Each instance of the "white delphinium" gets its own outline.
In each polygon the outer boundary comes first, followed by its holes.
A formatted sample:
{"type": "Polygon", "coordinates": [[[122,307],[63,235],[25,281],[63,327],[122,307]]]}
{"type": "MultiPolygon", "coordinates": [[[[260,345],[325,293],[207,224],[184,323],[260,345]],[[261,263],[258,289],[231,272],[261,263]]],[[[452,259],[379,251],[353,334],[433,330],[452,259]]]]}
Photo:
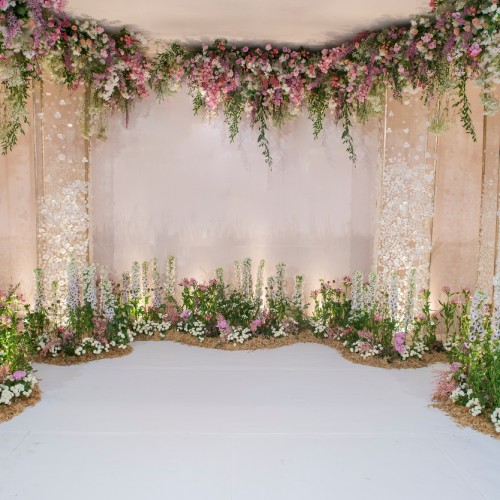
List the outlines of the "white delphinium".
{"type": "Polygon", "coordinates": [[[101,312],[104,318],[109,321],[113,321],[115,314],[115,299],[113,294],[112,285],[108,275],[107,269],[103,267],[101,270],[100,293],[101,305],[101,312]]]}
{"type": "Polygon", "coordinates": [[[294,291],[292,301],[295,306],[300,309],[304,309],[304,290],[303,292],[304,276],[302,275],[296,275],[295,278],[294,291]]]}
{"type": "Polygon", "coordinates": [[[259,306],[262,306],[263,299],[264,279],[264,274],[265,260],[262,259],[259,263],[257,274],[255,290],[255,298],[259,306]]]}
{"type": "Polygon", "coordinates": [[[83,269],[83,296],[84,304],[90,306],[95,312],[97,309],[97,298],[96,275],[96,266],[97,265],[93,264],[83,269]]]}
{"type": "Polygon", "coordinates": [[[45,293],[44,272],[42,268],[36,268],[34,271],[35,288],[34,307],[35,312],[38,312],[42,310],[44,306],[46,298],[45,293]]]}
{"type": "Polygon", "coordinates": [[[220,267],[216,269],[215,274],[216,279],[219,284],[222,285],[224,281],[224,271],[222,267],[220,267]]]}
{"type": "Polygon", "coordinates": [[[160,307],[162,303],[162,299],[161,278],[157,258],[153,258],[152,267],[153,291],[153,307],[156,308],[160,307]]]}
{"type": "Polygon", "coordinates": [[[134,261],[132,265],[131,276],[130,297],[133,301],[140,297],[140,265],[138,261],[134,261]]]}
{"type": "Polygon", "coordinates": [[[476,291],[473,296],[471,303],[470,316],[469,339],[472,342],[476,341],[479,338],[483,338],[485,333],[484,320],[485,322],[485,309],[484,304],[487,299],[487,295],[480,291],[476,291]]]}
{"type": "Polygon", "coordinates": [[[57,280],[53,280],[51,284],[51,293],[50,291],[51,296],[50,301],[51,299],[51,305],[49,309],[51,320],[57,323],[59,322],[60,318],[59,316],[61,312],[60,304],[59,291],[59,283],[57,280]]]}
{"type": "Polygon", "coordinates": [[[275,289],[275,279],[272,275],[267,278],[266,297],[266,301],[268,304],[274,299],[275,289]]]}
{"type": "Polygon", "coordinates": [[[70,311],[76,309],[80,304],[79,274],[78,269],[76,262],[74,258],[70,258],[68,262],[67,273],[67,306],[70,311]]]}
{"type": "Polygon", "coordinates": [[[167,297],[175,297],[176,273],[176,260],[174,256],[169,256],[167,264],[166,279],[166,293],[167,297]]]}
{"type": "Polygon", "coordinates": [[[405,305],[405,312],[403,322],[403,329],[406,334],[410,325],[413,319],[414,313],[416,290],[416,269],[412,268],[409,273],[408,280],[407,293],[405,305]]]}
{"type": "Polygon", "coordinates": [[[283,262],[281,262],[276,265],[276,284],[275,297],[279,300],[285,299],[286,277],[286,264],[283,262]]]}
{"type": "Polygon", "coordinates": [[[242,290],[242,276],[241,265],[240,261],[234,261],[234,265],[235,283],[235,288],[238,292],[242,290]]]}
{"type": "Polygon", "coordinates": [[[243,292],[246,298],[250,299],[253,295],[253,291],[252,268],[252,259],[247,257],[243,260],[242,265],[242,284],[243,292]]]}
{"type": "Polygon", "coordinates": [[[146,301],[149,296],[149,262],[147,261],[143,261],[142,266],[142,294],[145,301],[146,301]]]}
{"type": "Polygon", "coordinates": [[[399,290],[399,278],[397,274],[393,273],[390,280],[389,299],[389,309],[391,317],[394,319],[398,317],[399,290]]]}
{"type": "Polygon", "coordinates": [[[129,301],[130,297],[130,273],[125,271],[122,275],[122,299],[124,303],[129,301]]]}
{"type": "Polygon", "coordinates": [[[377,293],[377,277],[376,273],[372,272],[369,275],[368,285],[365,290],[364,305],[368,310],[373,311],[376,305],[377,293]]]}
{"type": "Polygon", "coordinates": [[[493,338],[500,341],[500,275],[496,275],[493,279],[493,287],[494,285],[493,294],[493,303],[494,309],[492,321],[493,338]]]}
{"type": "Polygon", "coordinates": [[[360,310],[363,308],[363,273],[356,271],[353,274],[351,294],[351,317],[355,318],[360,310]]]}
{"type": "Polygon", "coordinates": [[[500,407],[497,407],[492,413],[490,419],[493,424],[495,427],[495,431],[498,433],[500,433],[500,407]]]}

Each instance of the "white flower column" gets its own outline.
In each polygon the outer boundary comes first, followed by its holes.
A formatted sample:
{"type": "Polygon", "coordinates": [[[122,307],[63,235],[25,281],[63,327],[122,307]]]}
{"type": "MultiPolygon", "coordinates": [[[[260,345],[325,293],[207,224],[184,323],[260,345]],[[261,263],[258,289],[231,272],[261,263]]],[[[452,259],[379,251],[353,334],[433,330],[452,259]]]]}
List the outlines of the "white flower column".
{"type": "Polygon", "coordinates": [[[73,256],[77,265],[82,266],[88,264],[90,256],[88,185],[88,168],[89,146],[80,133],[78,121],[79,115],[80,92],[71,92],[46,80],[36,88],[35,109],[36,158],[38,218],[37,241],[38,265],[44,269],[47,284],[55,280],[60,281],[60,291],[64,296],[66,285],[66,268],[69,257],[73,256]]]}
{"type": "Polygon", "coordinates": [[[396,272],[400,279],[401,289],[400,297],[406,297],[405,284],[412,268],[416,270],[416,289],[429,286],[429,266],[432,243],[431,239],[435,184],[434,165],[437,145],[435,135],[428,131],[430,110],[421,102],[419,94],[406,93],[400,103],[389,95],[382,128],[381,157],[379,172],[378,221],[374,255],[375,259],[374,267],[378,273],[388,276],[396,272]]]}

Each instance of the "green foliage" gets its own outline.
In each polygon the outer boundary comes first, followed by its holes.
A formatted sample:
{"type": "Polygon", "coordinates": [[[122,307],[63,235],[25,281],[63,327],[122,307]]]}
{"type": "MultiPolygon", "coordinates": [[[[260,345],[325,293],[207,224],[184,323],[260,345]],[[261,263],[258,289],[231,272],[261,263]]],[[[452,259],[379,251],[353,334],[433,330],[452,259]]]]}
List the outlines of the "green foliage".
{"type": "Polygon", "coordinates": [[[30,371],[30,366],[29,358],[30,350],[30,339],[24,334],[23,321],[23,298],[17,291],[18,286],[11,286],[7,292],[0,292],[0,366],[4,365],[8,368],[7,372],[12,373],[18,370],[30,371]]]}
{"type": "Polygon", "coordinates": [[[466,73],[456,82],[456,91],[458,95],[458,100],[453,105],[454,108],[458,108],[460,112],[461,121],[464,128],[466,132],[470,134],[474,142],[477,142],[477,138],[474,126],[472,121],[470,104],[467,95],[466,90],[467,82],[468,78],[466,73]]]}
{"type": "Polygon", "coordinates": [[[270,153],[269,144],[267,137],[267,132],[268,128],[267,124],[265,111],[261,108],[258,112],[257,118],[259,134],[258,135],[258,144],[262,151],[266,163],[271,167],[272,165],[272,158],[270,153]]]}
{"type": "Polygon", "coordinates": [[[17,142],[19,133],[24,134],[23,125],[29,124],[27,113],[27,104],[30,82],[28,78],[18,85],[11,86],[8,81],[3,84],[3,100],[1,104],[0,117],[0,142],[2,149],[2,154],[6,154],[13,149],[17,142]]]}
{"type": "Polygon", "coordinates": [[[308,101],[308,109],[309,117],[312,122],[314,139],[317,139],[322,130],[326,112],[328,108],[328,103],[330,98],[328,94],[326,85],[319,85],[311,90],[308,101]]]}

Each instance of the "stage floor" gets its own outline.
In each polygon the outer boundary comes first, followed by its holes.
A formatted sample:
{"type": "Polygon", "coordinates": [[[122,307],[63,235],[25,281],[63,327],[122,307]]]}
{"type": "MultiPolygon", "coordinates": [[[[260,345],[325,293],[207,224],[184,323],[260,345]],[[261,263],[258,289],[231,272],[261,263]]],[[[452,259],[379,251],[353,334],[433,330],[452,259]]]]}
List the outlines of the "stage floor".
{"type": "Polygon", "coordinates": [[[39,500],[185,500],[364,500],[499,499],[500,486],[500,442],[471,430],[458,428],[448,416],[429,406],[437,366],[415,370],[386,370],[352,364],[328,347],[312,344],[299,344],[273,350],[231,352],[191,347],[169,342],[135,342],[132,355],[68,367],[36,365],[43,395],[41,402],[11,421],[0,425],[0,499],[39,500]]]}

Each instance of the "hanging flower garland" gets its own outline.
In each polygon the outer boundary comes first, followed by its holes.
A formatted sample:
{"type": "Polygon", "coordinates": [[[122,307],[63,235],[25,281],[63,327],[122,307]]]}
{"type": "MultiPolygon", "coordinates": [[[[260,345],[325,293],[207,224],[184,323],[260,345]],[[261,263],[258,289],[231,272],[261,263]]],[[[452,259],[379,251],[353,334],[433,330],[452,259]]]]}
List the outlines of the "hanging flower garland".
{"type": "MultiPolygon", "coordinates": [[[[223,112],[232,142],[238,132],[240,122],[245,115],[259,130],[258,141],[267,163],[272,163],[267,136],[269,126],[279,126],[306,108],[317,138],[328,114],[343,127],[342,137],[353,163],[356,157],[350,130],[354,119],[362,122],[382,111],[385,91],[388,86],[397,98],[407,89],[421,89],[423,98],[437,102],[446,94],[459,113],[465,129],[475,138],[465,83],[470,79],[481,85],[485,112],[492,113],[499,107],[491,91],[500,81],[500,7],[497,0],[432,0],[429,15],[415,17],[409,26],[392,26],[376,32],[362,34],[354,41],[320,51],[287,48],[277,49],[268,44],[263,48],[238,47],[223,41],[189,52],[177,45],[162,49],[152,57],[145,56],[142,38],[123,29],[117,34],[110,33],[93,21],[70,20],[63,12],[64,0],[0,0],[0,77],[5,93],[1,115],[0,140],[4,154],[14,146],[23,123],[27,123],[26,106],[28,91],[32,80],[41,78],[42,66],[60,83],[72,89],[86,87],[81,127],[85,136],[103,137],[107,115],[117,109],[128,114],[134,102],[147,95],[150,88],[160,97],[174,93],[182,82],[186,83],[192,96],[195,113],[203,109],[210,115],[223,112]]],[[[450,106],[435,106],[434,130],[440,129],[449,120],[450,106]]]]}

